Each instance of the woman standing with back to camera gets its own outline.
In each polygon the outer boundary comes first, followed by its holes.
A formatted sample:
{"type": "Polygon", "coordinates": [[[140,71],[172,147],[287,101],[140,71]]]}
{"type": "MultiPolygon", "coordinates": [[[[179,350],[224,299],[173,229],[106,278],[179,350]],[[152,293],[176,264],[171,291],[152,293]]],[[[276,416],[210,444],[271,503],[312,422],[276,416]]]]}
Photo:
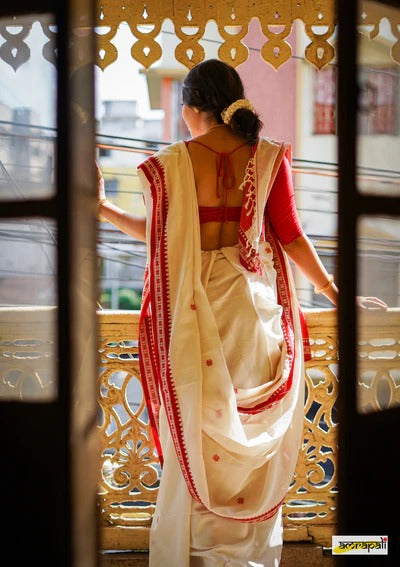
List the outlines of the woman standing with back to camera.
{"type": "MultiPolygon", "coordinates": [[[[193,138],[164,148],[138,166],[146,205],[146,218],[135,217],[107,201],[99,169],[99,215],[128,234],[147,243],[148,257],[143,294],[139,334],[141,374],[155,440],[163,468],[150,539],[150,567],[279,566],[282,546],[282,526],[281,507],[294,473],[302,434],[304,402],[304,358],[310,354],[303,344],[305,329],[296,296],[288,256],[321,292],[336,306],[339,291],[303,231],[296,211],[291,172],[291,145],[258,136],[262,125],[251,103],[245,97],[242,82],[234,68],[217,60],[207,60],[194,67],[184,79],[182,115],[193,138]]],[[[381,302],[370,297],[372,304],[381,302]]]]}

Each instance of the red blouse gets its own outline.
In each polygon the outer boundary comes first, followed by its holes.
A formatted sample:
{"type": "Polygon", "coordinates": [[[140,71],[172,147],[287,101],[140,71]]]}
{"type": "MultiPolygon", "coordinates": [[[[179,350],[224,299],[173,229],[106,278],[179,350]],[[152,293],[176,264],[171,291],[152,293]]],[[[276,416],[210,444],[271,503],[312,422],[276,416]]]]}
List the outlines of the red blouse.
{"type": "Polygon", "coordinates": [[[290,243],[303,234],[303,231],[296,207],[294,190],[290,163],[286,155],[282,161],[267,201],[266,212],[267,216],[276,235],[281,244],[285,245],[290,243]]]}

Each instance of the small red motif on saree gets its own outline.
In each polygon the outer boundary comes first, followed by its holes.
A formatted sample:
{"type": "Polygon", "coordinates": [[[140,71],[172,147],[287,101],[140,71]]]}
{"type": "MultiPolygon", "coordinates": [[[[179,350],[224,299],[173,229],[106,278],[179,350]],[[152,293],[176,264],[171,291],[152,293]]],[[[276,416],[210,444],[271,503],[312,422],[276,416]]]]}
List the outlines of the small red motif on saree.
{"type": "Polygon", "coordinates": [[[206,362],[207,366],[211,366],[213,364],[213,360],[211,359],[207,359],[206,362]]]}
{"type": "Polygon", "coordinates": [[[193,302],[190,307],[191,307],[192,310],[196,310],[197,309],[195,304],[193,302]]]}
{"type": "Polygon", "coordinates": [[[238,505],[239,504],[243,504],[244,503],[244,499],[243,497],[239,497],[237,500],[238,505]]]}
{"type": "Polygon", "coordinates": [[[268,254],[269,253],[271,252],[271,248],[268,246],[266,246],[265,250],[268,254]]]}
{"type": "Polygon", "coordinates": [[[213,460],[217,462],[221,459],[220,458],[218,454],[214,454],[213,456],[213,460]]]}
{"type": "Polygon", "coordinates": [[[237,394],[238,393],[238,389],[236,388],[234,388],[234,393],[237,394]]]}

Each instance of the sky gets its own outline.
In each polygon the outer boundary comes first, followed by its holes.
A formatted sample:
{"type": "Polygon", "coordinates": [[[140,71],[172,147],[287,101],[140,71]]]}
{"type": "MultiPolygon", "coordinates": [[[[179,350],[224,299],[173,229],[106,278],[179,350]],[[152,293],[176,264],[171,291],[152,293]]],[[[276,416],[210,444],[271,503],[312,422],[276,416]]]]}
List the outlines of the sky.
{"type": "Polygon", "coordinates": [[[55,126],[56,88],[56,70],[53,64],[43,60],[42,49],[44,44],[48,42],[48,38],[44,35],[39,22],[35,22],[30,33],[25,40],[31,51],[31,57],[15,71],[10,65],[0,59],[0,103],[12,108],[20,106],[29,107],[35,109],[35,117],[42,126],[55,126]]]}
{"type": "Polygon", "coordinates": [[[95,66],[96,104],[96,117],[101,117],[101,104],[103,100],[137,100],[137,106],[138,114],[144,118],[150,114],[152,117],[160,116],[160,111],[151,111],[150,106],[146,80],[144,75],[139,71],[142,66],[131,57],[130,50],[134,39],[129,29],[128,25],[123,23],[117,33],[113,41],[118,49],[118,59],[103,71],[99,67],[95,66]]]}
{"type": "MultiPolygon", "coordinates": [[[[30,50],[30,59],[15,71],[11,66],[0,59],[0,104],[12,107],[29,107],[35,110],[34,122],[44,126],[55,127],[56,91],[56,71],[55,66],[43,58],[42,51],[44,44],[48,42],[48,38],[44,35],[39,22],[35,22],[30,33],[25,40],[30,50]]],[[[114,40],[118,46],[118,59],[103,72],[99,67],[95,66],[96,110],[96,118],[101,118],[102,110],[102,100],[136,100],[138,113],[144,118],[148,116],[159,117],[161,110],[151,111],[145,76],[139,72],[141,65],[131,57],[130,48],[133,42],[133,37],[127,25],[122,24],[114,40]]],[[[0,44],[4,42],[4,38],[0,38],[0,44]]],[[[0,114],[0,120],[5,117],[0,114]]]]}

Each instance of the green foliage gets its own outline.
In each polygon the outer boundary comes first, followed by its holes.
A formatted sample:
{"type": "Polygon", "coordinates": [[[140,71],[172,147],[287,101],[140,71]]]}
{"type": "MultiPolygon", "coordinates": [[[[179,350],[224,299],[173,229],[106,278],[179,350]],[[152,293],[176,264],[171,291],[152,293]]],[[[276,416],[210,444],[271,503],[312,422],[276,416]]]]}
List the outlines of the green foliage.
{"type": "Polygon", "coordinates": [[[119,289],[119,304],[117,308],[127,310],[139,310],[141,305],[141,294],[136,290],[127,288],[119,289]]]}
{"type": "MultiPolygon", "coordinates": [[[[118,291],[118,309],[125,310],[140,310],[141,304],[141,290],[137,290],[129,288],[120,288],[118,291]]],[[[109,288],[102,290],[100,296],[99,301],[103,309],[111,309],[111,290],[109,288]]]]}
{"type": "Polygon", "coordinates": [[[111,307],[111,294],[110,290],[103,290],[100,295],[99,302],[102,308],[105,309],[110,309],[111,307]]]}

